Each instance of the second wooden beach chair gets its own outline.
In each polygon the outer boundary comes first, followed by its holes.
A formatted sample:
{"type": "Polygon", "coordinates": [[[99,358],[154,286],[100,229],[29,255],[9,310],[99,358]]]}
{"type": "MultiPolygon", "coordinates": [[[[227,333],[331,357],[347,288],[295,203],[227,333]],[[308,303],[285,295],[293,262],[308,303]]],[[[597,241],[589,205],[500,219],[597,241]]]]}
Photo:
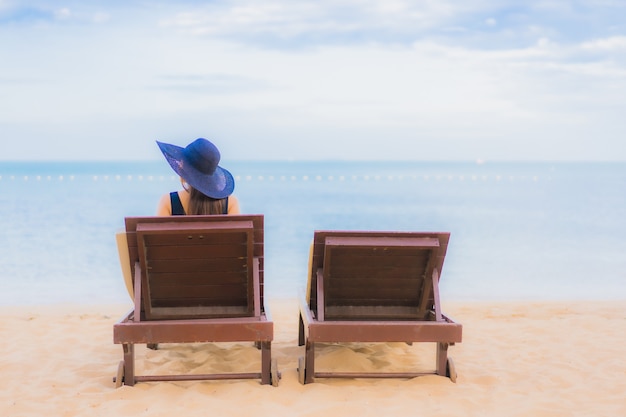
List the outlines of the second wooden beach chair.
{"type": "Polygon", "coordinates": [[[436,342],[436,361],[434,373],[456,380],[454,364],[447,354],[448,347],[462,341],[462,326],[442,313],[439,290],[439,280],[449,240],[449,233],[340,231],[315,231],[311,255],[308,288],[300,297],[299,344],[305,346],[305,356],[299,359],[298,371],[300,382],[304,384],[313,382],[315,378],[348,377],[354,378],[387,377],[411,378],[427,373],[408,370],[404,372],[380,373],[318,371],[315,366],[315,345],[320,343],[379,342],[436,342]]]}

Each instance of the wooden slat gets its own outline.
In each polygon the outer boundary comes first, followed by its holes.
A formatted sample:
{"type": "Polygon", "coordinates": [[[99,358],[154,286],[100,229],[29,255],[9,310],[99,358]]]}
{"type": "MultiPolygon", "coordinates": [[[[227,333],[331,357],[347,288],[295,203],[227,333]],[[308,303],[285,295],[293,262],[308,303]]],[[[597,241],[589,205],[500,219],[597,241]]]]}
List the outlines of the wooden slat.
{"type": "Polygon", "coordinates": [[[136,227],[136,232],[152,232],[162,236],[169,234],[192,233],[202,232],[203,234],[220,233],[224,231],[240,230],[245,231],[253,228],[253,224],[251,221],[239,220],[233,217],[222,217],[211,222],[207,222],[207,218],[200,221],[197,219],[187,222],[181,222],[179,217],[166,217],[164,221],[160,222],[139,222],[136,227]],[[207,228],[207,223],[210,223],[210,228],[207,228]]]}
{"type": "MultiPolygon", "coordinates": [[[[166,307],[177,308],[179,312],[186,312],[193,311],[198,308],[202,308],[207,310],[214,309],[223,309],[225,315],[228,307],[238,312],[237,315],[250,317],[250,311],[245,297],[238,300],[230,299],[221,299],[217,300],[213,299],[209,300],[201,298],[195,299],[186,298],[178,298],[156,299],[150,307],[153,312],[158,310],[160,308],[166,307]]],[[[186,318],[205,318],[203,317],[185,316],[187,317],[178,316],[177,319],[186,318]]],[[[221,316],[225,318],[229,316],[221,316]]]]}
{"type": "Polygon", "coordinates": [[[197,233],[191,233],[171,236],[166,234],[150,236],[150,245],[153,246],[166,245],[184,247],[202,244],[203,245],[227,245],[246,244],[245,240],[242,240],[243,235],[232,233],[234,234],[203,233],[203,234],[197,233]],[[190,239],[190,236],[196,236],[199,240],[190,239]]]}
{"type": "Polygon", "coordinates": [[[242,269],[236,271],[234,269],[227,272],[222,272],[208,279],[207,278],[207,274],[211,274],[211,271],[207,272],[194,270],[188,272],[156,273],[152,273],[152,285],[179,285],[183,286],[196,285],[200,285],[214,282],[214,285],[245,285],[247,276],[242,269]]]}
{"type": "Polygon", "coordinates": [[[351,282],[360,282],[363,284],[370,282],[374,285],[378,282],[384,281],[385,283],[389,283],[393,282],[397,285],[409,284],[418,280],[422,280],[425,275],[424,269],[414,265],[403,267],[400,265],[373,265],[368,268],[361,267],[363,265],[358,265],[351,269],[347,264],[338,265],[334,264],[329,266],[329,270],[325,276],[329,280],[329,284],[336,285],[349,286],[351,282]]]}
{"type": "MultiPolygon", "coordinates": [[[[264,219],[262,215],[224,215],[194,216],[190,215],[188,216],[177,216],[175,221],[180,223],[207,222],[242,221],[252,221],[254,229],[254,257],[263,258],[264,254],[264,219]]],[[[129,250],[137,247],[136,234],[137,225],[140,223],[144,224],[149,223],[166,223],[172,221],[172,217],[149,216],[147,217],[126,217],[125,220],[129,250]]],[[[136,255],[135,257],[131,257],[131,262],[137,259],[136,255]]]]}
{"type": "Polygon", "coordinates": [[[388,253],[384,256],[378,256],[375,254],[368,256],[364,256],[360,254],[346,254],[339,251],[333,251],[333,270],[340,271],[343,269],[349,271],[365,272],[373,268],[379,270],[389,270],[413,268],[417,270],[420,266],[423,275],[426,271],[425,267],[429,252],[424,251],[414,252],[412,254],[394,253],[388,253]]]}
{"type": "Polygon", "coordinates": [[[416,290],[413,294],[403,293],[391,290],[387,290],[382,294],[378,295],[371,291],[345,291],[341,292],[325,290],[325,305],[378,305],[391,305],[395,304],[402,305],[411,305],[418,306],[419,294],[416,290]]]}
{"type": "MultiPolygon", "coordinates": [[[[114,330],[114,343],[178,343],[211,342],[258,341],[273,341],[273,323],[264,316],[258,317],[250,317],[212,318],[208,320],[199,319],[187,320],[171,320],[166,323],[160,321],[136,323],[126,320],[116,323],[114,330]]],[[[165,315],[170,313],[177,314],[177,309],[162,309],[159,311],[165,315]]],[[[195,315],[200,311],[206,312],[207,308],[194,311],[189,309],[190,315],[195,315]]]]}
{"type": "Polygon", "coordinates": [[[378,301],[385,304],[385,301],[399,300],[397,301],[404,304],[408,300],[417,305],[422,292],[421,281],[413,281],[411,285],[399,287],[385,286],[380,285],[384,280],[371,279],[359,281],[362,285],[343,286],[341,287],[334,286],[331,280],[325,280],[325,291],[326,303],[335,305],[360,302],[370,304],[374,304],[378,301]]]}
{"type": "Polygon", "coordinates": [[[395,248],[399,247],[424,248],[430,248],[439,247],[439,240],[435,238],[431,237],[383,236],[330,236],[325,238],[325,246],[337,246],[353,248],[357,248],[361,247],[370,248],[376,247],[381,248],[395,248]]]}
{"type": "Polygon", "coordinates": [[[313,343],[320,342],[423,342],[458,343],[462,342],[462,325],[448,320],[441,322],[431,321],[395,320],[366,320],[362,321],[350,320],[342,320],[318,322],[314,321],[308,325],[308,340],[313,343]]]}
{"type": "Polygon", "coordinates": [[[203,285],[179,285],[175,283],[168,285],[151,286],[151,296],[154,305],[158,299],[188,299],[190,304],[194,304],[196,299],[202,299],[219,303],[222,300],[230,300],[235,299],[242,300],[245,305],[247,298],[247,287],[243,285],[227,285],[221,284],[213,285],[209,284],[203,285]]]}
{"type": "Polygon", "coordinates": [[[201,259],[186,259],[184,263],[180,262],[177,263],[175,259],[154,260],[150,259],[148,263],[149,272],[152,274],[169,273],[175,273],[178,271],[183,274],[188,273],[207,274],[211,273],[216,274],[226,271],[229,275],[236,272],[239,274],[247,274],[247,267],[246,258],[237,258],[201,259]]]}
{"type": "Polygon", "coordinates": [[[428,316],[421,316],[416,306],[403,306],[395,304],[394,305],[354,306],[350,305],[336,306],[326,306],[326,313],[327,317],[333,320],[424,320],[428,316]]]}

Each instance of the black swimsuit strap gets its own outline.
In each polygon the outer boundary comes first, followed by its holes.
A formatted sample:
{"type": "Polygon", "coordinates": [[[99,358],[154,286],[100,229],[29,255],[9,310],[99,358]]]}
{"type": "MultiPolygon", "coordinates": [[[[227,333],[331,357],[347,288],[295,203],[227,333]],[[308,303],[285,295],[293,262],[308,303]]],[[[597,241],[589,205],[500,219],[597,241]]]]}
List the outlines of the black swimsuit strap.
{"type": "Polygon", "coordinates": [[[186,214],[182,205],[182,203],[178,194],[178,192],[171,192],[170,195],[170,199],[172,211],[172,215],[184,215],[186,214]]]}

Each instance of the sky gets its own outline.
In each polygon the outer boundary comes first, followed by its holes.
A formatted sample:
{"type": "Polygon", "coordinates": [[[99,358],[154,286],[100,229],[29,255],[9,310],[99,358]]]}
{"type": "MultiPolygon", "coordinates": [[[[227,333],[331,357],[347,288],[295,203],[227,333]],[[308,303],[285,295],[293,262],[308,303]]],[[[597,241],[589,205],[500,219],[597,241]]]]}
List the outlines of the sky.
{"type": "Polygon", "coordinates": [[[620,0],[422,0],[323,0],[311,1],[273,0],[176,1],[118,0],[70,1],[42,0],[0,0],[0,160],[125,160],[162,158],[154,141],[158,140],[184,146],[199,136],[208,138],[219,147],[223,160],[473,160],[626,161],[626,1],[620,0]]]}

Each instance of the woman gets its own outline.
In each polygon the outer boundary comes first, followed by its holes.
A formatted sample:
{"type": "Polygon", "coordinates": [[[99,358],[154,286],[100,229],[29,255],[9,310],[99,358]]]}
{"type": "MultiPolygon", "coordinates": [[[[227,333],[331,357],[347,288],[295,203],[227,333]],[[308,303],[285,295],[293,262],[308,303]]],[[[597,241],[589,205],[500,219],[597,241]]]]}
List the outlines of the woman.
{"type": "Polygon", "coordinates": [[[240,214],[239,201],[232,193],[234,189],[234,178],[229,171],[219,166],[220,154],[216,146],[205,138],[198,138],[184,148],[174,145],[164,143],[157,141],[159,147],[171,167],[181,177],[182,190],[172,192],[161,197],[157,209],[157,215],[161,216],[180,215],[228,214],[240,214]]]}

